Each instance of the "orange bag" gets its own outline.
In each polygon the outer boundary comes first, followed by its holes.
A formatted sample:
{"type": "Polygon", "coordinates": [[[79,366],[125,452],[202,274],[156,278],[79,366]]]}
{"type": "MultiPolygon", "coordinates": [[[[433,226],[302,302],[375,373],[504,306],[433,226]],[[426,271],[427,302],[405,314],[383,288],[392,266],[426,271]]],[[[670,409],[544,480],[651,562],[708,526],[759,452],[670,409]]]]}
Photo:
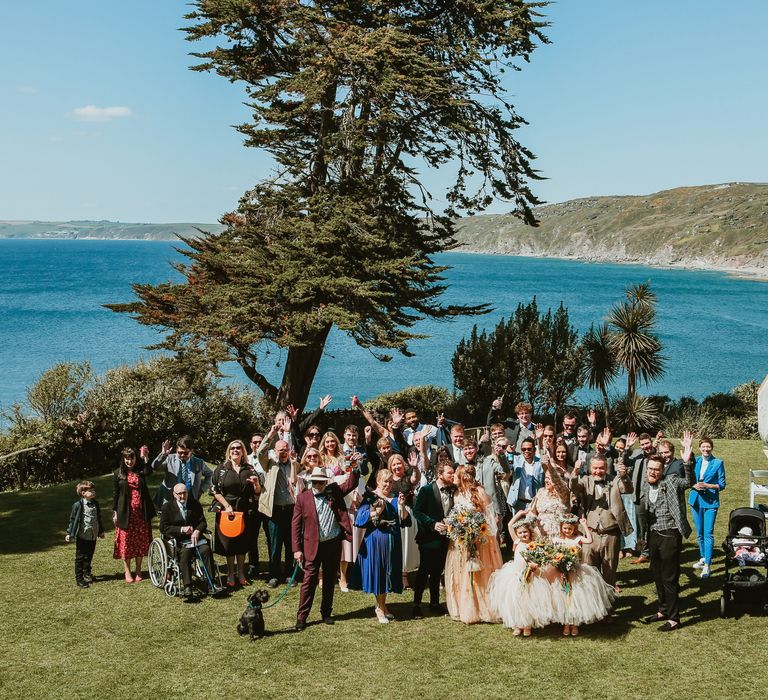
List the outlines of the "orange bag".
{"type": "Polygon", "coordinates": [[[240,512],[231,512],[233,513],[222,512],[220,516],[219,526],[221,534],[228,538],[235,538],[239,536],[244,532],[245,526],[244,513],[240,512]]]}

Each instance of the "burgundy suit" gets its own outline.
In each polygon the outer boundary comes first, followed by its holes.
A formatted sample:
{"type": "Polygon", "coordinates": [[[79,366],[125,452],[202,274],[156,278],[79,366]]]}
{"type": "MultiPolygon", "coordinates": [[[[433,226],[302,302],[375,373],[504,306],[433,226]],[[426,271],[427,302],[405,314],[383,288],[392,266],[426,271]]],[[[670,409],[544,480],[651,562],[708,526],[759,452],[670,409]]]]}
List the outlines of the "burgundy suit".
{"type": "Polygon", "coordinates": [[[291,531],[293,552],[302,552],[304,556],[304,576],[301,588],[297,620],[306,621],[312,606],[321,566],[323,570],[323,582],[321,606],[321,616],[324,620],[331,615],[334,591],[341,555],[341,539],[352,540],[352,528],[344,497],[358,486],[359,473],[354,469],[343,484],[329,483],[327,488],[331,493],[330,507],[340,527],[340,536],[321,543],[319,539],[319,523],[314,493],[311,488],[304,491],[297,496],[293,514],[291,531]]]}

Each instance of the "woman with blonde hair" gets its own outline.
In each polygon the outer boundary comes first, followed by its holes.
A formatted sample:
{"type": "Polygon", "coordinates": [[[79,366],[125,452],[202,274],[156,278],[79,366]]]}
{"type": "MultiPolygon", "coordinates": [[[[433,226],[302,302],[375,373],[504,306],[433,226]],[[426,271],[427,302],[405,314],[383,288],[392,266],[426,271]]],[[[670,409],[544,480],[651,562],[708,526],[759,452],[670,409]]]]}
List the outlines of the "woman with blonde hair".
{"type": "Polygon", "coordinates": [[[491,575],[502,566],[502,559],[496,535],[496,514],[490,497],[476,481],[474,466],[464,465],[458,468],[455,479],[457,488],[452,515],[464,512],[469,514],[480,513],[484,518],[480,535],[475,542],[476,552],[470,552],[463,542],[451,540],[445,565],[445,583],[447,607],[452,619],[469,624],[480,622],[497,622],[500,618],[491,608],[488,593],[488,585],[491,575]]]}
{"type": "Polygon", "coordinates": [[[233,440],[227,447],[223,464],[215,470],[212,480],[212,489],[214,497],[220,508],[216,515],[215,540],[215,552],[226,556],[228,568],[227,587],[235,587],[235,561],[238,582],[242,585],[248,585],[244,570],[245,556],[249,550],[254,531],[253,526],[256,505],[254,496],[261,492],[261,485],[257,473],[249,464],[245,444],[240,440],[233,440]],[[243,530],[238,535],[228,536],[223,533],[221,526],[223,518],[228,518],[231,513],[243,513],[243,530]]]}
{"type": "Polygon", "coordinates": [[[320,442],[319,451],[321,458],[322,466],[329,470],[330,475],[334,477],[343,475],[346,471],[347,466],[344,454],[341,446],[341,442],[336,434],[331,431],[327,431],[322,437],[320,442]]]}
{"type": "Polygon", "coordinates": [[[409,523],[410,517],[405,507],[405,497],[403,493],[393,497],[392,488],[393,479],[392,474],[388,469],[378,470],[376,477],[376,490],[366,496],[358,511],[354,525],[365,529],[365,533],[352,574],[352,587],[374,595],[376,600],[375,613],[379,622],[385,624],[395,617],[387,609],[386,597],[389,592],[401,593],[403,589],[401,576],[402,566],[402,551],[400,529],[409,523]]]}
{"type": "Polygon", "coordinates": [[[413,515],[414,495],[420,481],[421,475],[415,460],[411,459],[410,467],[401,454],[392,454],[388,459],[387,468],[392,474],[393,481],[392,488],[392,496],[403,494],[405,498],[405,507],[410,517],[410,524],[404,527],[401,533],[402,555],[402,567],[403,587],[408,588],[408,573],[418,570],[420,562],[420,555],[416,539],[416,534],[418,530],[418,525],[413,515]]]}

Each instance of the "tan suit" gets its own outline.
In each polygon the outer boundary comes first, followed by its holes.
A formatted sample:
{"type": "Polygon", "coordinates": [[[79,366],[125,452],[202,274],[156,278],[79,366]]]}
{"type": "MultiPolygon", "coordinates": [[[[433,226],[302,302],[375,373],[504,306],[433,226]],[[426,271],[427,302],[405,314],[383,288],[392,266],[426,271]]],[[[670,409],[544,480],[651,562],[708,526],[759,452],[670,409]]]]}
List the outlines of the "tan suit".
{"type": "Polygon", "coordinates": [[[629,476],[622,479],[617,477],[609,484],[605,484],[601,496],[597,495],[594,476],[582,476],[575,485],[575,491],[580,511],[586,519],[594,542],[584,546],[585,560],[590,564],[599,569],[606,583],[615,585],[621,534],[626,535],[634,530],[626,513],[621,496],[625,493],[632,493],[633,489],[629,476]]]}

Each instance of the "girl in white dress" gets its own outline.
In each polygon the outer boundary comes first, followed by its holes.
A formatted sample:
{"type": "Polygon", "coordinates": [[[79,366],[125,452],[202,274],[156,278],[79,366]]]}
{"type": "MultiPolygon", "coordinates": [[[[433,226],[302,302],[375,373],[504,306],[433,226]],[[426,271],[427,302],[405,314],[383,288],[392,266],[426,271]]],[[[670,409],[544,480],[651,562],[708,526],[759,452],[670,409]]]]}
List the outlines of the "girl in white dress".
{"type": "MultiPolygon", "coordinates": [[[[555,620],[563,625],[563,636],[578,636],[580,625],[593,623],[603,619],[607,616],[616,597],[615,589],[604,581],[599,572],[593,566],[579,562],[568,575],[569,591],[565,590],[560,576],[551,584],[552,596],[555,608],[555,620]]],[[[561,517],[560,534],[553,542],[578,549],[581,558],[581,544],[591,544],[592,537],[585,519],[578,520],[575,515],[568,514],[561,517]],[[578,522],[587,534],[581,537],[578,533],[578,522]]]]}
{"type": "Polygon", "coordinates": [[[489,599],[491,607],[506,627],[513,628],[515,636],[530,636],[532,628],[542,628],[554,621],[555,615],[550,585],[542,576],[537,564],[526,560],[525,555],[534,537],[534,526],[536,519],[530,516],[509,525],[515,539],[514,558],[493,574],[489,583],[489,599]]]}

